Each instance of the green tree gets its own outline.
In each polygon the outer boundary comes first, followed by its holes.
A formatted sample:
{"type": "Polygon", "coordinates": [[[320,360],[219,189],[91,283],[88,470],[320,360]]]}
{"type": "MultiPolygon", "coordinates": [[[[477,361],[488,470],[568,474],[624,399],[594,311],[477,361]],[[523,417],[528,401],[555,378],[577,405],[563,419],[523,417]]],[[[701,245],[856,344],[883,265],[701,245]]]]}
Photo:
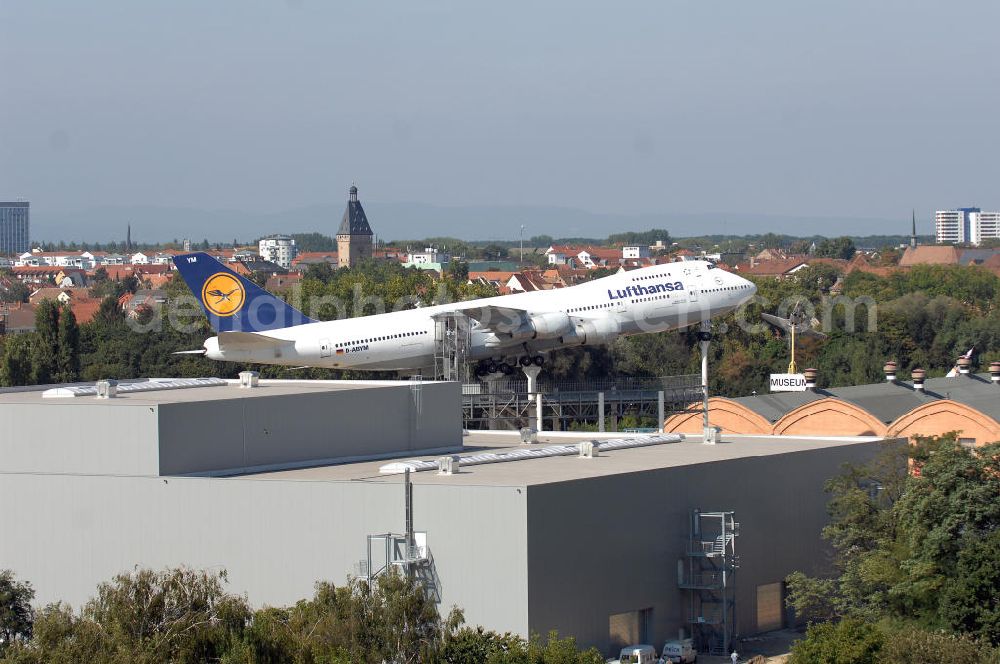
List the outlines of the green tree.
{"type": "Polygon", "coordinates": [[[46,384],[51,382],[58,369],[59,329],[59,322],[60,306],[55,300],[45,299],[38,304],[35,314],[35,331],[37,342],[33,347],[32,368],[32,384],[46,384]]]}
{"type": "Polygon", "coordinates": [[[78,615],[63,605],[49,605],[37,619],[34,639],[13,649],[5,661],[22,663],[117,662],[193,664],[208,661],[218,661],[230,648],[234,634],[240,634],[251,616],[245,599],[224,593],[222,586],[226,573],[197,572],[182,568],[159,572],[144,570],[116,576],[114,580],[100,585],[96,595],[78,615]]]}
{"type": "Polygon", "coordinates": [[[33,360],[36,354],[35,347],[38,343],[37,333],[32,332],[7,336],[3,348],[2,360],[0,360],[0,383],[4,386],[20,386],[32,384],[34,379],[33,360]]]}
{"type": "Polygon", "coordinates": [[[445,272],[450,279],[461,282],[465,282],[469,277],[469,266],[467,262],[459,260],[451,260],[445,269],[445,272]]]}
{"type": "Polygon", "coordinates": [[[58,350],[56,366],[56,370],[53,377],[56,382],[73,382],[79,379],[80,367],[80,331],[74,314],[69,307],[63,307],[59,314],[58,343],[58,350]]]}
{"type": "Polygon", "coordinates": [[[1,570],[0,575],[0,657],[11,644],[27,641],[31,638],[34,620],[34,614],[31,604],[35,594],[30,583],[17,581],[10,570],[1,570]]]}
{"type": "Polygon", "coordinates": [[[968,634],[1000,646],[1000,598],[997,593],[1000,583],[1000,530],[995,530],[982,538],[969,534],[959,554],[955,573],[950,575],[942,593],[941,608],[942,617],[957,631],[968,634]]]}
{"type": "Polygon", "coordinates": [[[949,634],[938,631],[923,630],[909,626],[890,625],[885,629],[886,637],[881,653],[880,660],[883,664],[997,664],[1000,660],[1000,653],[966,636],[949,634]]]}
{"type": "Polygon", "coordinates": [[[823,623],[812,625],[808,628],[805,639],[796,641],[793,645],[787,664],[877,664],[881,662],[880,655],[884,641],[884,636],[877,626],[855,619],[846,619],[838,623],[823,623]]]}
{"type": "Polygon", "coordinates": [[[31,291],[25,284],[10,274],[1,276],[3,286],[0,290],[0,301],[12,303],[22,302],[23,303],[28,301],[31,291]]]}
{"type": "Polygon", "coordinates": [[[821,257],[848,259],[852,258],[856,252],[856,248],[853,241],[850,237],[843,236],[837,238],[829,239],[825,239],[818,243],[815,255],[821,257]]]}

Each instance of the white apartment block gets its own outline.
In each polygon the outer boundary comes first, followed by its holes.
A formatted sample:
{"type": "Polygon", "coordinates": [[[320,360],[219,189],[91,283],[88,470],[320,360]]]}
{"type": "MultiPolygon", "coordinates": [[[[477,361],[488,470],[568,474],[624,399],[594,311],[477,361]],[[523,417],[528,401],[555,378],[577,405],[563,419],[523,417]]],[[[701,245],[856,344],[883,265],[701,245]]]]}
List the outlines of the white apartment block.
{"type": "Polygon", "coordinates": [[[959,243],[975,245],[981,244],[984,240],[1000,238],[1000,212],[985,212],[978,208],[960,208],[952,210],[937,210],[935,216],[936,242],[941,243],[959,243]]]}
{"type": "Polygon", "coordinates": [[[258,252],[261,258],[276,264],[283,268],[288,269],[291,267],[292,261],[297,255],[297,251],[294,239],[286,235],[272,235],[263,238],[259,241],[258,252]]]}

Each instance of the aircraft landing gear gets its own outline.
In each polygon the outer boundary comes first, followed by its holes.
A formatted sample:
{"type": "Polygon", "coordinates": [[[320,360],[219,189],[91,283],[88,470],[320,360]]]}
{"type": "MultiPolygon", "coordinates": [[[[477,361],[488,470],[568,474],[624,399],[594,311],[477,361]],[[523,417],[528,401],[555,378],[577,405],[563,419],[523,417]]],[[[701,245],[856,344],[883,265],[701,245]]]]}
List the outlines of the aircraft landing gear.
{"type": "Polygon", "coordinates": [[[500,373],[506,376],[512,375],[517,367],[502,361],[498,362],[494,360],[485,360],[476,365],[474,371],[474,375],[478,378],[485,378],[487,375],[500,373]]]}
{"type": "Polygon", "coordinates": [[[518,361],[521,367],[527,367],[533,365],[541,368],[544,364],[544,358],[542,355],[528,356],[530,355],[525,355],[520,357],[518,361]]]}

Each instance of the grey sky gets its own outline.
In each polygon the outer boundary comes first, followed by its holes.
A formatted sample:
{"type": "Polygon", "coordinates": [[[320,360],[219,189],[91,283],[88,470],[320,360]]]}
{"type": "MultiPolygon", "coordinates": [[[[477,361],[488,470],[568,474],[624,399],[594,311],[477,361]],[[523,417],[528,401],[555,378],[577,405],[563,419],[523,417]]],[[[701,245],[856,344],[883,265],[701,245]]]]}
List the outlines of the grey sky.
{"type": "Polygon", "coordinates": [[[445,206],[516,205],[573,207],[601,213],[742,212],[757,214],[905,218],[913,205],[926,215],[936,207],[972,204],[1000,208],[997,165],[1000,64],[995,28],[1000,22],[1000,3],[898,1],[782,2],[559,2],[531,3],[178,0],[158,3],[112,0],[93,3],[0,0],[0,198],[26,196],[40,215],[117,204],[274,211],[316,204],[340,204],[352,179],[366,198],[391,203],[413,201],[445,206]]]}

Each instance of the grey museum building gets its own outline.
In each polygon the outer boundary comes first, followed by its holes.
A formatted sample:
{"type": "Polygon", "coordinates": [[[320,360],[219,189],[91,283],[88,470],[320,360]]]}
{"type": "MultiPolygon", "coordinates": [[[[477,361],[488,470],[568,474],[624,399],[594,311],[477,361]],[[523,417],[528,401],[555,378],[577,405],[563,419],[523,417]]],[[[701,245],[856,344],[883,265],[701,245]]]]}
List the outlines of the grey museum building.
{"type": "Polygon", "coordinates": [[[317,579],[342,584],[349,575],[373,577],[395,568],[421,577],[444,611],[459,605],[470,624],[526,635],[554,630],[609,654],[621,645],[693,635],[704,651],[719,651],[729,640],[786,625],[782,581],[791,571],[820,572],[827,557],[819,532],[827,519],[823,484],[846,462],[864,462],[885,443],[879,438],[810,438],[726,436],[714,446],[675,434],[540,433],[525,443],[517,432],[462,431],[459,383],[427,381],[262,381],[246,374],[239,380],[173,378],[0,390],[0,500],[5,507],[5,536],[0,539],[0,565],[34,584],[38,605],[62,599],[77,608],[92,596],[98,583],[137,566],[227,569],[230,591],[245,594],[254,605],[286,605],[311,595],[317,579]]]}

